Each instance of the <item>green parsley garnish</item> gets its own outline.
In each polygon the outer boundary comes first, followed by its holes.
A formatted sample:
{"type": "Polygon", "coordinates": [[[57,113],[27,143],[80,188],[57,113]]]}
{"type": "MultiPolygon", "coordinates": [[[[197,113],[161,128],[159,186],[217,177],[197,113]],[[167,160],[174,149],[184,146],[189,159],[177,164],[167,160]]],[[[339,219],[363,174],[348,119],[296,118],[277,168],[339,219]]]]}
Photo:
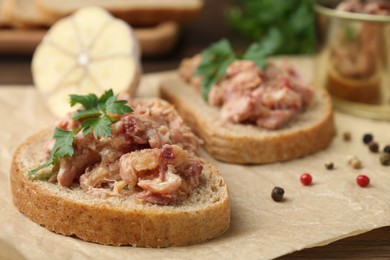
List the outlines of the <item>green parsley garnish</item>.
{"type": "Polygon", "coordinates": [[[282,41],[274,42],[275,50],[274,54],[312,54],[315,50],[315,23],[313,6],[314,0],[236,0],[232,7],[227,10],[226,15],[228,24],[247,39],[253,41],[263,40],[273,31],[279,35],[282,41]]]}
{"type": "Polygon", "coordinates": [[[111,124],[116,122],[119,120],[110,114],[117,114],[122,115],[133,111],[130,107],[126,105],[127,101],[117,99],[112,90],[107,90],[99,99],[95,94],[81,95],[70,95],[70,105],[73,106],[77,104],[82,104],[83,108],[76,111],[71,118],[74,120],[78,120],[82,119],[83,121],[80,127],[72,131],[69,131],[58,128],[55,129],[53,137],[55,143],[47,162],[28,172],[28,177],[30,178],[40,170],[51,165],[55,165],[61,158],[73,156],[74,152],[73,144],[76,134],[81,131],[84,136],[92,132],[95,138],[111,136],[111,124]]]}
{"type": "Polygon", "coordinates": [[[273,42],[278,40],[278,35],[272,32],[269,37],[260,43],[252,43],[242,55],[237,55],[233,50],[228,40],[223,39],[213,44],[208,48],[204,50],[201,54],[202,59],[200,64],[194,74],[197,75],[202,76],[203,80],[201,85],[202,95],[206,101],[212,85],[225,76],[227,67],[234,61],[238,59],[253,60],[260,68],[264,68],[266,63],[266,58],[274,51],[273,42]]]}
{"type": "Polygon", "coordinates": [[[236,59],[236,55],[233,50],[229,42],[225,39],[213,44],[208,48],[204,50],[201,54],[202,60],[195,73],[195,75],[199,75],[203,77],[202,86],[202,95],[205,100],[207,100],[209,91],[210,91],[212,85],[225,75],[225,72],[228,65],[236,59]]]}

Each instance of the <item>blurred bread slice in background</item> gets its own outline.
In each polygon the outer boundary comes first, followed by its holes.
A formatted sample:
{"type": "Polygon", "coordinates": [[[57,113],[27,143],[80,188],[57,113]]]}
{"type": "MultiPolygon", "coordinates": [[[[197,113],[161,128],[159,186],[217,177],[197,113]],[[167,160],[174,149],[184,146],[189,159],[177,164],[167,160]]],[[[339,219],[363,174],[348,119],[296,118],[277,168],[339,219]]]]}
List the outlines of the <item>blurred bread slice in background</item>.
{"type": "Polygon", "coordinates": [[[168,21],[173,21],[178,23],[191,21],[195,19],[203,6],[203,0],[113,0],[109,1],[103,0],[69,0],[65,1],[61,0],[0,0],[0,26],[8,25],[25,28],[44,27],[50,26],[59,19],[72,13],[78,9],[87,6],[100,6],[108,10],[115,16],[125,21],[134,26],[148,26],[157,24],[168,21]]]}
{"type": "Polygon", "coordinates": [[[136,36],[140,43],[143,56],[158,56],[167,54],[174,49],[180,34],[180,23],[189,22],[195,20],[203,7],[203,0],[90,0],[0,0],[0,53],[15,54],[27,54],[32,53],[37,45],[41,40],[49,27],[62,18],[71,14],[78,9],[87,6],[99,6],[104,8],[116,17],[126,21],[134,28],[136,36]]]}
{"type": "Polygon", "coordinates": [[[87,6],[99,6],[104,8],[111,12],[115,16],[126,21],[133,26],[148,25],[153,25],[165,21],[185,22],[194,20],[203,6],[203,0],[119,0],[65,0],[34,0],[40,12],[47,16],[56,19],[66,16],[78,9],[87,6]]]}
{"type": "Polygon", "coordinates": [[[3,15],[10,25],[20,28],[30,28],[46,26],[46,27],[52,25],[56,20],[46,15],[41,13],[33,0],[4,0],[3,9],[3,15]]]}

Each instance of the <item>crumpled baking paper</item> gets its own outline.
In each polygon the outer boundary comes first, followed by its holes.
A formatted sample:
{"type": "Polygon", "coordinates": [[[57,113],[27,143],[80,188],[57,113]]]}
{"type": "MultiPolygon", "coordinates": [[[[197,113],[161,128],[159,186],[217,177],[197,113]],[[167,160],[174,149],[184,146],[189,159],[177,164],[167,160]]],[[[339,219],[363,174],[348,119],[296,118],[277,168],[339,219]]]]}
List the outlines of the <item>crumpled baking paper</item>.
{"type": "MultiPolygon", "coordinates": [[[[382,166],[379,162],[379,155],[370,152],[361,140],[363,134],[369,132],[373,134],[376,141],[383,145],[390,142],[390,123],[367,120],[339,113],[334,114],[338,133],[328,149],[307,157],[286,162],[256,166],[245,166],[222,163],[214,160],[201,150],[202,155],[214,163],[222,173],[229,188],[231,199],[231,226],[225,234],[218,238],[199,245],[159,249],[105,246],[82,241],[76,238],[55,234],[36,224],[23,215],[13,206],[10,189],[9,176],[12,155],[18,144],[34,132],[51,125],[56,119],[49,113],[44,104],[43,99],[34,87],[2,86],[0,90],[0,117],[2,121],[0,133],[0,212],[0,245],[14,254],[15,258],[22,257],[29,259],[151,259],[155,258],[184,259],[233,259],[269,259],[284,255],[294,251],[329,243],[345,237],[354,235],[384,226],[390,225],[390,167],[382,166]],[[285,198],[283,202],[274,202],[271,198],[271,191],[276,185],[285,188],[285,198]],[[347,162],[348,155],[354,155],[361,159],[364,167],[360,170],[352,169],[347,162]],[[356,176],[363,173],[370,177],[372,183],[366,188],[361,188],[356,183],[356,176]],[[298,179],[303,171],[310,173],[313,178],[313,185],[304,187],[298,179]],[[352,133],[352,140],[348,142],[343,141],[342,134],[345,130],[352,133]],[[335,170],[327,170],[323,164],[331,160],[335,166],[335,170]]],[[[153,96],[158,94],[158,82],[166,73],[144,75],[139,92],[139,96],[153,96]]],[[[301,71],[310,78],[313,65],[311,59],[304,58],[293,61],[301,71]]]]}

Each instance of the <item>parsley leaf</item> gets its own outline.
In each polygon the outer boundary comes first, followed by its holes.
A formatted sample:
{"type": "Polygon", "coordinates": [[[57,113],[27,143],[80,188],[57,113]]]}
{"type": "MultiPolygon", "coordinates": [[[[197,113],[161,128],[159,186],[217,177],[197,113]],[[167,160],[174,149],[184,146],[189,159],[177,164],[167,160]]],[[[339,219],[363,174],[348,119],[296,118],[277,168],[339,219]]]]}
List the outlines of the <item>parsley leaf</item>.
{"type": "Polygon", "coordinates": [[[110,136],[111,134],[111,125],[110,127],[111,122],[107,117],[101,116],[103,117],[95,118],[90,118],[86,120],[82,123],[83,133],[84,136],[92,132],[93,130],[93,134],[96,139],[99,136],[103,137],[110,136]]]}
{"type": "Polygon", "coordinates": [[[72,117],[73,120],[86,119],[81,125],[81,129],[83,129],[83,134],[86,135],[92,132],[95,138],[102,137],[111,136],[111,123],[117,122],[117,119],[107,114],[108,113],[121,115],[127,113],[134,111],[127,105],[127,101],[121,100],[116,100],[117,98],[111,89],[107,91],[99,98],[94,94],[90,94],[85,96],[71,95],[71,106],[79,103],[83,105],[85,109],[80,109],[76,111],[72,117]]]}
{"type": "Polygon", "coordinates": [[[259,41],[267,38],[271,30],[276,30],[280,36],[281,40],[278,44],[275,41],[276,48],[272,54],[312,54],[315,50],[315,27],[313,6],[314,0],[237,0],[235,5],[227,10],[226,17],[230,26],[246,38],[252,41],[259,41]]]}
{"type": "Polygon", "coordinates": [[[195,75],[202,75],[203,78],[202,85],[203,86],[202,93],[203,98],[207,100],[209,91],[210,91],[212,85],[216,83],[225,73],[227,66],[236,59],[235,54],[230,44],[226,39],[223,39],[218,42],[211,45],[208,49],[204,50],[201,54],[202,60],[195,73],[195,75]]]}
{"type": "Polygon", "coordinates": [[[69,131],[57,128],[56,127],[53,137],[56,141],[52,150],[51,155],[54,157],[58,157],[71,156],[74,154],[73,143],[74,139],[74,135],[75,135],[73,131],[69,131]]]}
{"type": "Polygon", "coordinates": [[[81,95],[72,95],[71,93],[70,98],[70,105],[73,106],[77,104],[80,104],[87,110],[91,109],[97,106],[99,101],[98,100],[97,96],[95,94],[81,95]]]}
{"type": "Polygon", "coordinates": [[[112,96],[105,101],[105,107],[107,112],[115,114],[123,114],[133,112],[133,111],[130,107],[126,105],[127,101],[121,100],[116,100],[116,98],[112,96]]]}
{"type": "Polygon", "coordinates": [[[238,59],[253,60],[260,68],[264,68],[266,63],[266,59],[275,49],[273,42],[278,39],[278,35],[276,31],[271,31],[269,40],[265,40],[259,43],[252,43],[243,55],[237,55],[233,50],[228,40],[223,39],[218,42],[213,44],[208,48],[204,50],[201,54],[202,59],[200,64],[196,70],[195,74],[203,77],[201,86],[202,96],[206,101],[212,86],[225,76],[227,67],[234,61],[238,59]]]}
{"type": "Polygon", "coordinates": [[[53,139],[55,139],[55,143],[53,148],[50,154],[49,159],[45,163],[38,167],[28,172],[28,177],[30,178],[40,170],[54,164],[58,159],[64,157],[68,156],[72,156],[74,153],[73,143],[74,139],[74,132],[72,131],[67,131],[62,129],[56,128],[54,132],[53,139]]]}
{"type": "Polygon", "coordinates": [[[109,90],[108,90],[100,97],[98,102],[101,104],[107,103],[105,102],[110,98],[114,96],[113,90],[111,89],[109,90]]]}
{"type": "Polygon", "coordinates": [[[276,29],[269,31],[268,35],[265,39],[260,42],[252,43],[248,48],[241,58],[246,60],[250,60],[254,61],[257,65],[259,67],[263,69],[265,68],[266,64],[266,58],[272,54],[274,53],[274,52],[278,47],[281,41],[281,37],[279,33],[276,29]]]}
{"type": "Polygon", "coordinates": [[[83,108],[76,111],[71,118],[74,120],[82,120],[81,126],[73,131],[69,131],[57,128],[55,130],[53,137],[55,143],[47,162],[28,172],[28,177],[30,178],[40,170],[56,163],[61,158],[73,156],[74,152],[73,143],[75,139],[75,135],[81,130],[84,136],[92,132],[95,138],[111,136],[111,124],[119,120],[111,114],[120,115],[134,111],[127,105],[127,101],[117,100],[117,99],[112,90],[107,90],[99,99],[95,94],[81,95],[70,95],[70,105],[73,106],[77,104],[82,104],[83,108]]]}

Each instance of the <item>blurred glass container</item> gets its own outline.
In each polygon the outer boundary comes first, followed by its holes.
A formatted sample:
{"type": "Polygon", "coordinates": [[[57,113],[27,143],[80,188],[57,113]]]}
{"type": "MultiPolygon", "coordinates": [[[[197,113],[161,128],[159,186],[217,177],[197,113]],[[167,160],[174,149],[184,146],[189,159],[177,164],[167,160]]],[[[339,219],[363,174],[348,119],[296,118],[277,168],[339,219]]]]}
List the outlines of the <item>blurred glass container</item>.
{"type": "Polygon", "coordinates": [[[335,108],[341,111],[363,117],[384,120],[390,120],[390,20],[390,16],[374,15],[338,11],[334,9],[341,0],[316,0],[315,6],[316,18],[317,47],[316,80],[319,85],[327,89],[332,96],[335,108]]]}

